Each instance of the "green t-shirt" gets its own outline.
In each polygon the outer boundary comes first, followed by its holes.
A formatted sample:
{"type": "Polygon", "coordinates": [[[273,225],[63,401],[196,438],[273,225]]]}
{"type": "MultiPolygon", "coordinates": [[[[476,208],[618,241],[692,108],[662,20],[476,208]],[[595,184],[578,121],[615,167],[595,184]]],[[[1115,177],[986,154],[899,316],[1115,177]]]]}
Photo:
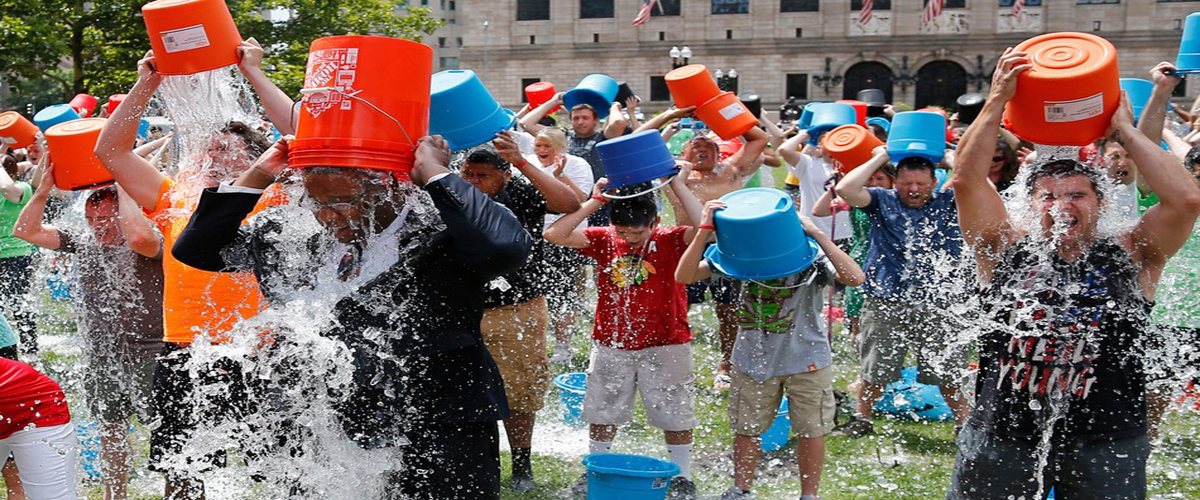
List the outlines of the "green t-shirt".
{"type": "Polygon", "coordinates": [[[36,252],[36,247],[30,243],[12,236],[14,226],[22,209],[30,200],[33,190],[29,183],[17,181],[16,185],[22,189],[22,195],[19,203],[12,203],[6,198],[0,195],[0,258],[7,258],[28,255],[36,252]]]}
{"type": "Polygon", "coordinates": [[[1196,291],[1200,289],[1200,227],[1196,227],[1181,249],[1166,264],[1157,290],[1154,317],[1155,321],[1161,324],[1193,328],[1200,328],[1200,303],[1196,299],[1196,291]]]}

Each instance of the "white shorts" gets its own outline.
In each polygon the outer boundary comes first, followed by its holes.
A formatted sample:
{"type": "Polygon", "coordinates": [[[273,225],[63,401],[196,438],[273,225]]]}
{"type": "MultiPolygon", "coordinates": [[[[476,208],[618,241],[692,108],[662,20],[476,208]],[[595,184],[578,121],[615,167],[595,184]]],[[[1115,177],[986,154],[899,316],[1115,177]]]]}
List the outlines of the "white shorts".
{"type": "Polygon", "coordinates": [[[591,424],[621,426],[631,419],[635,403],[635,396],[640,392],[648,423],[666,431],[684,431],[693,429],[698,423],[695,417],[692,387],[695,380],[690,343],[649,348],[635,351],[622,350],[600,345],[594,347],[591,357],[581,419],[591,424]]]}
{"type": "Polygon", "coordinates": [[[0,462],[5,461],[11,452],[19,470],[19,475],[27,496],[31,500],[75,500],[76,437],[73,424],[68,424],[17,431],[7,438],[0,440],[0,462]]]}

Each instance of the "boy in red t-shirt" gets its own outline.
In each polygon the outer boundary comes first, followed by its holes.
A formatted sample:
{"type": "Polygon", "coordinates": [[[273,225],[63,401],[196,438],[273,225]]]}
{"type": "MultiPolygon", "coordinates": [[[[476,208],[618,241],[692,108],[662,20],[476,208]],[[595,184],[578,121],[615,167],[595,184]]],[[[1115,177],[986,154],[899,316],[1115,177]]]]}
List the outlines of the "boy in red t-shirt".
{"type": "MultiPolygon", "coordinates": [[[[595,259],[599,292],[592,337],[597,344],[592,354],[582,416],[590,425],[590,453],[608,453],[619,426],[630,421],[636,395],[641,394],[649,424],[663,429],[670,460],[680,466],[681,473],[670,482],[671,495],[686,498],[694,497],[695,488],[690,479],[690,457],[693,428],[696,424],[694,402],[689,386],[694,382],[690,344],[692,337],[687,321],[687,300],[684,286],[674,280],[673,272],[697,229],[692,227],[660,227],[656,200],[652,194],[612,202],[610,227],[576,227],[610,201],[602,195],[608,179],[596,182],[592,196],[579,210],[558,220],[544,232],[544,238],[552,243],[577,249],[581,254],[595,259]]],[[[691,169],[686,162],[667,188],[678,213],[685,210],[691,220],[700,220],[702,206],[684,183],[691,169]]],[[[576,493],[586,492],[586,473],[576,486],[576,493]]]]}
{"type": "MultiPolygon", "coordinates": [[[[15,360],[0,358],[0,463],[12,455],[19,470],[15,479],[7,474],[5,479],[23,485],[25,496],[32,499],[49,498],[76,498],[75,474],[76,452],[76,439],[66,398],[58,384],[29,365],[15,360]]],[[[10,483],[8,489],[10,496],[20,491],[10,483]]]]}

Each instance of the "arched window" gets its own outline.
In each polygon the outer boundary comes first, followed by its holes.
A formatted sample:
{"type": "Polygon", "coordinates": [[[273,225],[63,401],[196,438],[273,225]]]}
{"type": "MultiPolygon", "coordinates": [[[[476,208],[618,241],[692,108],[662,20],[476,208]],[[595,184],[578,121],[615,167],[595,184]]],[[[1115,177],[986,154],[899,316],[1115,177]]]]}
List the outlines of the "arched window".
{"type": "Polygon", "coordinates": [[[855,64],[846,71],[844,78],[843,99],[856,99],[858,92],[865,89],[880,89],[883,93],[888,103],[892,102],[893,92],[893,73],[889,67],[879,62],[869,61],[855,64]]]}
{"type": "Polygon", "coordinates": [[[963,67],[952,61],[940,60],[931,62],[921,67],[917,73],[915,107],[920,108],[931,106],[940,106],[949,109],[954,109],[957,97],[967,92],[967,83],[966,72],[963,67]]]}

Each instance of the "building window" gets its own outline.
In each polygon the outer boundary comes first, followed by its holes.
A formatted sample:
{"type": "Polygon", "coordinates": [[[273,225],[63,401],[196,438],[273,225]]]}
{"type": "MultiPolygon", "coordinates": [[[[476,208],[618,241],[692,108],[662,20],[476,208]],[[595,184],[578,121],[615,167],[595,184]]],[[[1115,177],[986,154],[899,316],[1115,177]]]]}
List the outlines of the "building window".
{"type": "MultiPolygon", "coordinates": [[[[965,0],[944,0],[943,4],[943,8],[965,8],[965,0]]],[[[923,0],[923,6],[928,4],[930,0],[923,0]]]]}
{"type": "Polygon", "coordinates": [[[659,0],[651,11],[652,17],[657,16],[679,16],[681,12],[681,0],[659,0]]]}
{"type": "Polygon", "coordinates": [[[440,9],[445,10],[446,10],[446,0],[440,0],[440,9]]]}
{"type": "Polygon", "coordinates": [[[594,33],[593,36],[593,43],[599,43],[600,41],[600,34],[596,33],[594,33]]]}
{"type": "Polygon", "coordinates": [[[450,0],[449,3],[449,10],[453,11],[456,10],[456,1],[454,0],[450,0]]]}
{"type": "Polygon", "coordinates": [[[536,44],[536,35],[530,35],[529,38],[529,42],[531,45],[536,44]]]}
{"type": "Polygon", "coordinates": [[[1101,31],[1102,22],[1100,21],[1094,21],[1093,24],[1093,31],[1101,31]]]}
{"type": "Polygon", "coordinates": [[[733,30],[726,30],[726,40],[733,39],[733,30]]]}
{"type": "Polygon", "coordinates": [[[665,81],[664,76],[650,76],[650,101],[659,102],[671,101],[671,97],[669,89],[665,81]]]}
{"type": "Polygon", "coordinates": [[[446,47],[446,38],[444,37],[439,37],[438,40],[438,48],[442,48],[446,47]]]}
{"type": "Polygon", "coordinates": [[[1089,4],[1118,4],[1121,2],[1118,0],[1076,0],[1076,3],[1080,5],[1089,4]]]}
{"type": "Polygon", "coordinates": [[[421,6],[428,6],[429,4],[429,0],[421,0],[421,6]]]}
{"type": "Polygon", "coordinates": [[[795,37],[798,38],[802,38],[803,32],[802,28],[796,28],[795,31],[795,37]]]}
{"type": "Polygon", "coordinates": [[[1159,4],[1160,3],[1168,3],[1195,2],[1200,1],[1200,0],[1157,0],[1159,4]]]}
{"type": "Polygon", "coordinates": [[[1185,97],[1187,89],[1186,80],[1181,80],[1172,91],[1172,97],[1185,97]]]}
{"type": "Polygon", "coordinates": [[[540,78],[522,78],[521,81],[520,93],[521,95],[521,103],[529,103],[528,98],[525,92],[525,88],[535,83],[542,81],[540,78]]]}
{"type": "Polygon", "coordinates": [[[819,11],[819,0],[781,0],[780,7],[780,12],[815,12],[819,11]]]}
{"type": "Polygon", "coordinates": [[[459,57],[440,57],[440,65],[442,69],[457,69],[459,66],[459,57]]]}
{"type": "Polygon", "coordinates": [[[614,18],[614,0],[580,0],[580,18],[588,19],[589,18],[614,18]]]}
{"type": "MultiPolygon", "coordinates": [[[[872,4],[872,10],[890,10],[891,6],[891,0],[875,0],[872,4]]],[[[862,9],[863,0],[851,0],[851,10],[856,12],[862,9]]]]}
{"type": "Polygon", "coordinates": [[[517,21],[540,20],[550,20],[550,0],[517,0],[517,21]]]}
{"type": "MultiPolygon", "coordinates": [[[[1029,7],[1038,6],[1042,6],[1043,3],[1042,0],[1025,0],[1024,5],[1029,7]]],[[[1015,0],[999,0],[999,7],[1011,7],[1015,0]]]]}
{"type": "Polygon", "coordinates": [[[456,41],[458,47],[462,47],[463,45],[463,39],[462,37],[458,37],[457,36],[456,41]]]}
{"type": "Polygon", "coordinates": [[[665,32],[661,31],[659,32],[658,33],[658,40],[661,41],[665,41],[665,32]]]}
{"type": "Polygon", "coordinates": [[[808,88],[808,74],[786,74],[786,99],[795,98],[801,100],[807,100],[808,88]]]}
{"type": "Polygon", "coordinates": [[[720,14],[745,14],[749,13],[749,8],[750,0],[712,0],[711,9],[711,13],[715,15],[720,14]]]}

